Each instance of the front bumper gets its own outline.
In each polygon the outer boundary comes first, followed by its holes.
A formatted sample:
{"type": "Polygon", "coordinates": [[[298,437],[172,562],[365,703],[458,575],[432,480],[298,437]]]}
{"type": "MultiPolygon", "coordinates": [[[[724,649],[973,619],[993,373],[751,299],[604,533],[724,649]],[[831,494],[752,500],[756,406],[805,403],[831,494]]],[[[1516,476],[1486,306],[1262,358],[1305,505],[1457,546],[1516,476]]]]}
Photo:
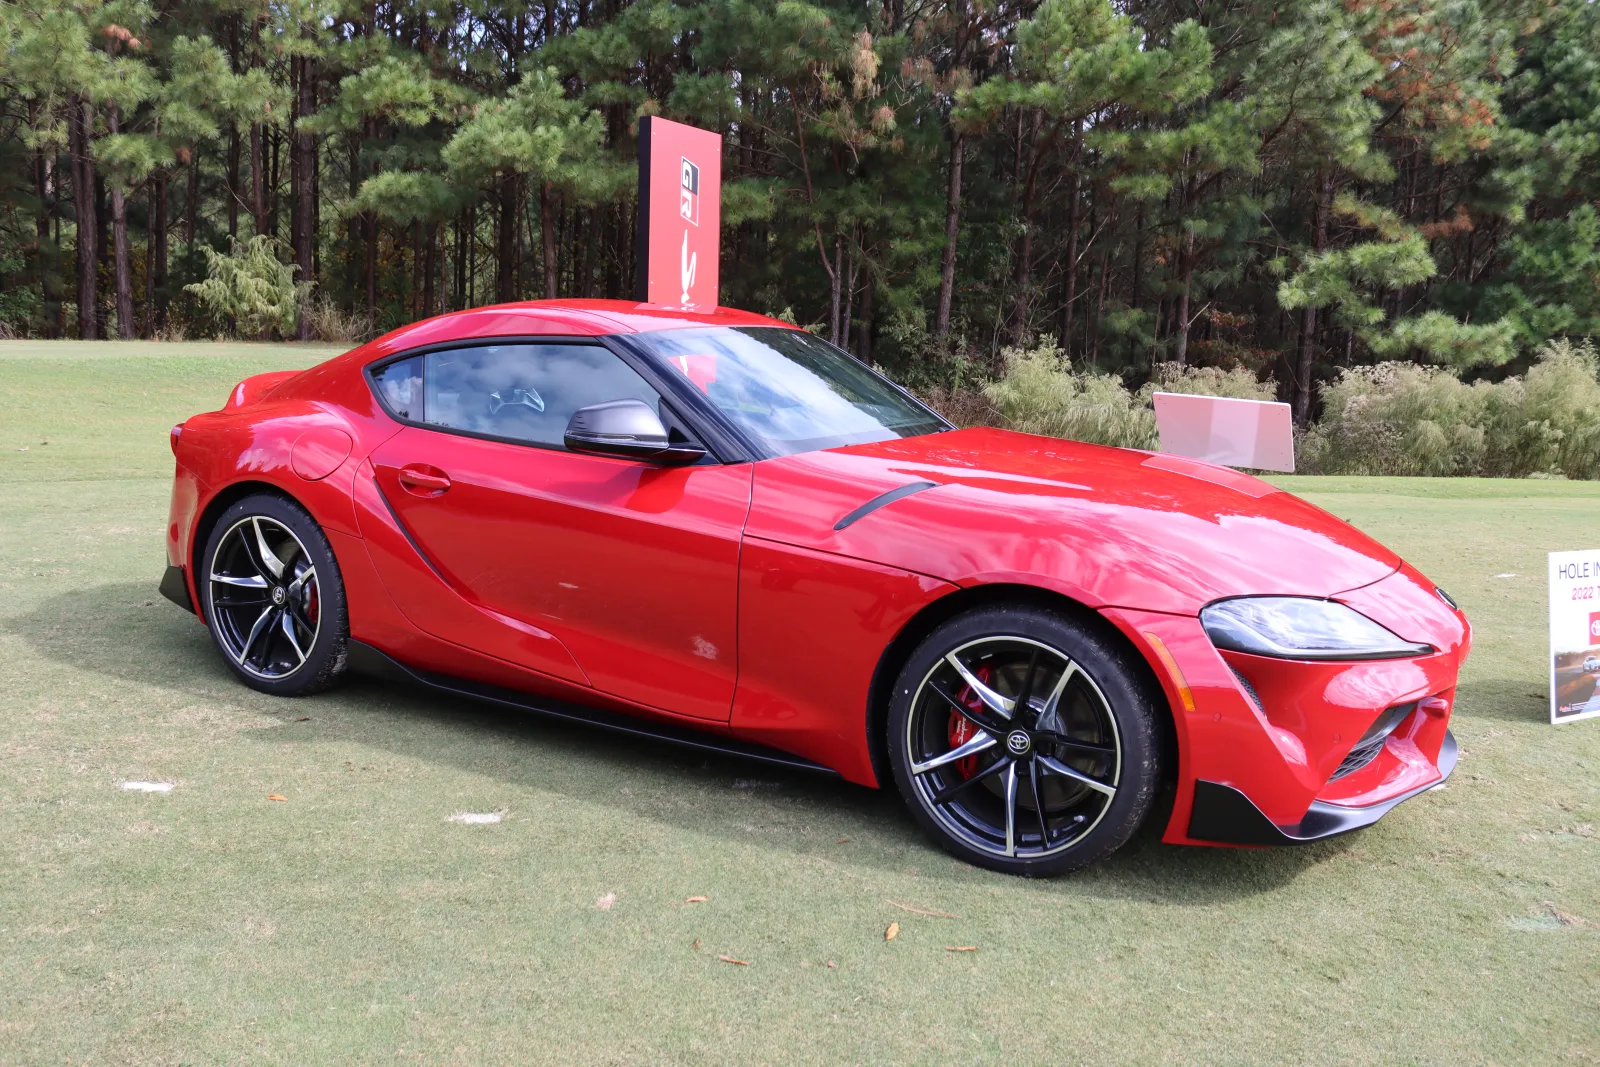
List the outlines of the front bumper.
{"type": "Polygon", "coordinates": [[[1103,611],[1143,652],[1160,678],[1172,708],[1178,752],[1177,795],[1163,839],[1169,843],[1240,845],[1282,844],[1319,839],[1371,824],[1398,804],[1438,784],[1454,767],[1458,751],[1448,729],[1459,671],[1471,641],[1466,618],[1445,605],[1424,577],[1405,566],[1388,578],[1338,597],[1408,640],[1431,645],[1435,652],[1407,659],[1328,662],[1271,659],[1216,650],[1196,617],[1112,608],[1103,611]],[[1181,691],[1157,648],[1169,655],[1188,692],[1181,691]]]}
{"type": "Polygon", "coordinates": [[[1449,777],[1457,762],[1457,744],[1447,729],[1437,761],[1439,778],[1383,801],[1359,807],[1352,807],[1314,800],[1303,818],[1295,825],[1279,825],[1271,821],[1244,793],[1230,786],[1203,780],[1195,782],[1187,832],[1188,837],[1195,840],[1234,845],[1265,846],[1311,843],[1372,825],[1400,803],[1436,787],[1449,777]]]}

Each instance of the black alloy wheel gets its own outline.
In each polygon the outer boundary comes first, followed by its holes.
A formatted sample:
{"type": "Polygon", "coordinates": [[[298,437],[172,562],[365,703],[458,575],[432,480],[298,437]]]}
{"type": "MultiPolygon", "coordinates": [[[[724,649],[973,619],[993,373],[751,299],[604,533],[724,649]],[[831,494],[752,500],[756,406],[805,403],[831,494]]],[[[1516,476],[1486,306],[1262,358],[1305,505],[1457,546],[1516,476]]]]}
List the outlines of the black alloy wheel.
{"type": "Polygon", "coordinates": [[[310,515],[287,498],[259,493],[235,503],[215,524],[203,550],[200,589],[209,630],[232,671],[249,686],[274,695],[299,696],[322,690],[334,683],[344,670],[348,633],[345,597],[338,567],[325,536],[310,515]]]}
{"type": "Polygon", "coordinates": [[[1106,856],[1126,842],[1146,816],[1160,783],[1159,694],[1124,650],[1099,629],[1039,608],[983,608],[946,622],[919,645],[900,674],[890,707],[890,749],[897,785],[920,823],[943,847],[972,863],[1009,873],[1049,876],[1075,870],[1106,856]]]}

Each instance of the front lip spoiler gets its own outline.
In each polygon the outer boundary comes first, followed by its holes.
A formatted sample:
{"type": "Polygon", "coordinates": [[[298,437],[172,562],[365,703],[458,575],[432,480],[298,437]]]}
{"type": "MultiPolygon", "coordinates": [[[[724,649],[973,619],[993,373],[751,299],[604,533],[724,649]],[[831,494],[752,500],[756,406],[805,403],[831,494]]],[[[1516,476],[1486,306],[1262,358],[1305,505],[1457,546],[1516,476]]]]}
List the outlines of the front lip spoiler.
{"type": "Polygon", "coordinates": [[[1458,746],[1452,734],[1447,730],[1437,762],[1441,775],[1438,780],[1379,803],[1362,807],[1349,807],[1314,801],[1298,824],[1282,826],[1273,823],[1248,797],[1233,787],[1203,780],[1197,781],[1187,834],[1191,839],[1233,845],[1268,846],[1303,844],[1325,839],[1372,825],[1400,803],[1436,787],[1448,778],[1454,769],[1458,758],[1458,746]]]}

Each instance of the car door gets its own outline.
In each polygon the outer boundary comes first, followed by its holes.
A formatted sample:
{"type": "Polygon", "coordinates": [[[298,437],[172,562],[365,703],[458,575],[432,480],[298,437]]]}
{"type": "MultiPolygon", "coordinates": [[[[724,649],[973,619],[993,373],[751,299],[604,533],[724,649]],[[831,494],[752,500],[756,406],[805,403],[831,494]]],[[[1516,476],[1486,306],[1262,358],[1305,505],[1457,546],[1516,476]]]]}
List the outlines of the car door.
{"type": "MultiPolygon", "coordinates": [[[[639,372],[602,345],[576,341],[559,343],[483,342],[400,359],[373,371],[381,398],[406,427],[371,454],[377,487],[416,549],[456,594],[515,623],[547,630],[565,644],[595,689],[671,712],[721,722],[729,718],[736,673],[736,617],[739,544],[751,494],[751,464],[672,466],[568,451],[561,442],[568,419],[580,406],[635,398],[660,408],[661,398],[639,372]]],[[[476,648],[472,633],[440,635],[476,648]]]]}

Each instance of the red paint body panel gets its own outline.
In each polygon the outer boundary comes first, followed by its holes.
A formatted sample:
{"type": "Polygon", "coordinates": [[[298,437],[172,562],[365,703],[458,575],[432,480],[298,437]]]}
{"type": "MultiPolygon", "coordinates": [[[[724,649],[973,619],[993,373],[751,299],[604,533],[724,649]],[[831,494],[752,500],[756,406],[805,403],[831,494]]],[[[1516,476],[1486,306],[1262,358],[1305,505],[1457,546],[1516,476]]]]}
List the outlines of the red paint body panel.
{"type": "Polygon", "coordinates": [[[749,503],[751,465],[659,467],[633,461],[502,443],[407,427],[372,453],[378,487],[410,534],[452,589],[501,618],[532,625],[556,635],[597,690],[693,717],[727,721],[737,672],[737,591],[739,544],[749,503]],[[401,468],[425,461],[449,476],[449,491],[421,496],[401,485],[401,468]]]}
{"type": "Polygon", "coordinates": [[[1280,827],[1298,823],[1312,804],[1377,805],[1435,780],[1459,668],[1470,646],[1470,628],[1425,578],[1383,546],[1329,514],[1246,474],[1186,459],[978,428],[738,464],[670,468],[403,427],[382,412],[363,373],[374,361],[422,346],[486,337],[607,335],[702,326],[789,326],[728,308],[700,313],[623,301],[556,301],[483,308],[415,323],[307,371],[259,375],[240,383],[222,411],[191,417],[173,440],[177,459],[168,532],[168,559],[193,578],[196,552],[217,507],[254,486],[270,486],[299,500],[326,530],[346,582],[352,635],[415,667],[741,737],[803,755],[863,784],[876,784],[868,729],[872,684],[890,644],[943,596],[1011,583],[1052,591],[1102,613],[1146,660],[1171,704],[1179,752],[1177,802],[1164,839],[1195,844],[1186,834],[1196,781],[1235,787],[1280,827]],[[1210,600],[1252,593],[1334,597],[1435,653],[1404,660],[1311,664],[1218,652],[1196,616],[1210,600]],[[1385,708],[1421,701],[1368,766],[1334,782],[1331,774],[1385,708]],[[837,530],[840,518],[882,493],[917,480],[935,483],[837,530]],[[1146,635],[1157,636],[1177,664],[1196,706],[1190,712],[1146,635]]]}
{"type": "Polygon", "coordinates": [[[732,723],[736,736],[798,753],[837,770],[847,779],[865,785],[877,784],[869,756],[865,724],[868,692],[884,648],[919,610],[957,588],[926,576],[748,537],[740,564],[740,676],[732,723]]]}

